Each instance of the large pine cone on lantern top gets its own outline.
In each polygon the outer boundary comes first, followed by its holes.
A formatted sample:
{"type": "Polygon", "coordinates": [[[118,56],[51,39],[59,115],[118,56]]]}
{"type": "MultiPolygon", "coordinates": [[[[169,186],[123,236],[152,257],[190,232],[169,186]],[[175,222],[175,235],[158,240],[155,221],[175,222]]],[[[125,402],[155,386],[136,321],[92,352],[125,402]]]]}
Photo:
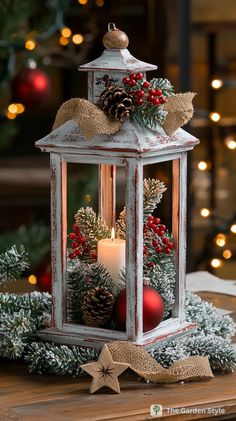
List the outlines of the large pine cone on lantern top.
{"type": "Polygon", "coordinates": [[[110,293],[106,287],[100,286],[89,289],[84,298],[83,303],[82,309],[83,313],[83,318],[86,325],[95,327],[102,326],[111,319],[113,309],[114,301],[114,296],[110,293]]]}
{"type": "Polygon", "coordinates": [[[111,85],[102,92],[100,96],[100,106],[103,111],[109,116],[114,119],[122,121],[130,117],[130,114],[133,110],[133,98],[124,88],[111,85]]]}

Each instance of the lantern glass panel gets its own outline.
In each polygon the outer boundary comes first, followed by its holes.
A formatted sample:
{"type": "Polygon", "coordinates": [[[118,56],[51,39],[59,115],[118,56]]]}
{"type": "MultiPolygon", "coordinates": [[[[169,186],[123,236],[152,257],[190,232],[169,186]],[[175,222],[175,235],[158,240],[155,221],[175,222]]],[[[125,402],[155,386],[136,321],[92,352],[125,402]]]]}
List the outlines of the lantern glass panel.
{"type": "Polygon", "coordinates": [[[66,292],[65,324],[75,326],[82,331],[84,326],[88,329],[119,330],[115,318],[114,308],[115,301],[119,293],[124,289],[125,263],[125,239],[120,235],[116,221],[125,206],[126,188],[126,176],[125,167],[106,164],[95,165],[77,163],[67,163],[67,217],[65,266],[66,270],[64,283],[66,292]]]}
{"type": "Polygon", "coordinates": [[[179,317],[179,258],[178,240],[179,236],[179,179],[180,155],[178,159],[164,161],[141,165],[138,160],[123,161],[124,165],[77,163],[67,163],[67,202],[66,209],[67,215],[66,232],[65,263],[66,269],[64,279],[66,302],[64,312],[66,329],[83,333],[83,328],[92,332],[106,331],[108,336],[120,335],[120,339],[136,340],[143,337],[149,339],[152,334],[175,318],[176,322],[179,317]]]}
{"type": "Polygon", "coordinates": [[[144,226],[143,235],[143,333],[146,334],[150,331],[166,324],[169,319],[173,316],[172,311],[174,307],[177,275],[178,270],[176,266],[178,261],[176,254],[177,252],[176,239],[173,238],[173,232],[172,221],[178,219],[178,213],[174,218],[172,214],[173,204],[173,196],[172,192],[173,186],[173,161],[170,160],[143,166],[143,222],[144,226]]]}

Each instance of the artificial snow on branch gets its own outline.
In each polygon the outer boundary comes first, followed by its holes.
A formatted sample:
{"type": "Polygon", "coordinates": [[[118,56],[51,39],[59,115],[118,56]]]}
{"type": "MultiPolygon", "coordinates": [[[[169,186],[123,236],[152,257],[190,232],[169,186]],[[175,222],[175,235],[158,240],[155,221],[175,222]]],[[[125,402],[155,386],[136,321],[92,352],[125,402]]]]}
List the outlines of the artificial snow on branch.
{"type": "Polygon", "coordinates": [[[6,282],[15,281],[20,278],[25,269],[29,268],[28,255],[25,249],[22,245],[18,248],[14,245],[9,249],[0,255],[0,285],[6,282]]]}
{"type": "MultiPolygon", "coordinates": [[[[157,179],[153,179],[147,178],[149,179],[144,179],[143,184],[143,216],[145,223],[149,215],[153,213],[153,212],[157,206],[161,201],[163,194],[167,189],[164,183],[157,179]]],[[[124,208],[121,212],[117,221],[116,228],[120,238],[125,239],[126,237],[126,212],[124,208]]]]}
{"type": "Polygon", "coordinates": [[[120,284],[115,284],[111,276],[107,270],[102,264],[98,263],[89,264],[85,263],[78,263],[73,266],[73,268],[68,271],[68,304],[69,316],[72,321],[79,323],[83,323],[82,312],[82,306],[84,297],[87,292],[91,289],[97,287],[105,287],[115,298],[119,293],[125,286],[120,280],[120,284]]]}

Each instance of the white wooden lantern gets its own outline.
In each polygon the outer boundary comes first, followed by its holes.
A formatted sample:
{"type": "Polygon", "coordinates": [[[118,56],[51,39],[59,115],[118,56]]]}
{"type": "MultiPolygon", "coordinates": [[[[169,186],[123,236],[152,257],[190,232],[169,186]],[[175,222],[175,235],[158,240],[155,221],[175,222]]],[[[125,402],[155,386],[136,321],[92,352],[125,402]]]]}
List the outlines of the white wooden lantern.
{"type": "MultiPolygon", "coordinates": [[[[113,135],[100,135],[88,141],[84,138],[77,123],[70,120],[35,144],[43,151],[50,152],[51,164],[51,216],[53,299],[52,326],[40,333],[42,338],[60,343],[102,347],[105,342],[119,340],[128,340],[148,348],[167,340],[190,333],[196,327],[192,324],[185,321],[186,240],[186,197],[187,175],[187,151],[191,150],[198,143],[197,139],[182,129],[178,129],[173,135],[167,136],[161,127],[153,131],[127,120],[120,131],[113,135]],[[99,184],[99,214],[111,227],[115,223],[115,180],[116,166],[125,167],[126,179],[125,201],[126,211],[126,300],[127,304],[126,325],[126,332],[69,323],[67,319],[67,300],[66,296],[67,272],[67,180],[67,163],[98,164],[100,169],[99,184]],[[170,317],[153,330],[143,333],[142,295],[143,291],[143,169],[145,165],[162,163],[168,161],[172,163],[172,230],[175,246],[176,272],[175,304],[170,317]]],[[[108,77],[119,83],[122,78],[130,73],[143,72],[156,69],[156,66],[142,62],[131,56],[127,48],[105,50],[102,56],[92,62],[80,67],[81,71],[88,71],[88,99],[96,104],[101,91],[105,86],[99,82],[108,77]]]]}

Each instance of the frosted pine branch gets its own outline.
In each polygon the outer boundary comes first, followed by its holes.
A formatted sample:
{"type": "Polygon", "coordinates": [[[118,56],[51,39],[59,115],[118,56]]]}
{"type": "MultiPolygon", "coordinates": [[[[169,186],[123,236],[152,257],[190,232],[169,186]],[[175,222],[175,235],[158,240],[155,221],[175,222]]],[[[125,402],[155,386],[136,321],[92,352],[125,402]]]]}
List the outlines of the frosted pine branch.
{"type": "MultiPolygon", "coordinates": [[[[143,184],[143,213],[144,223],[145,223],[149,215],[153,213],[153,212],[157,206],[161,201],[163,194],[167,189],[164,183],[157,179],[153,179],[147,178],[149,179],[144,179],[143,184]]],[[[126,237],[126,212],[125,207],[121,212],[117,221],[116,228],[120,238],[125,239],[126,237]]]]}
{"type": "Polygon", "coordinates": [[[115,284],[112,279],[106,268],[102,264],[98,263],[89,264],[85,263],[79,263],[73,267],[73,269],[68,272],[68,304],[69,316],[72,321],[79,323],[83,323],[82,316],[82,306],[83,300],[85,295],[88,290],[97,286],[101,286],[106,287],[115,297],[124,288],[124,284],[121,279],[119,285],[115,284]]]}
{"type": "Polygon", "coordinates": [[[90,348],[82,348],[74,346],[70,347],[62,345],[63,346],[58,346],[54,344],[48,343],[39,343],[33,342],[27,349],[25,359],[29,365],[29,372],[46,373],[52,373],[61,375],[68,374],[66,375],[78,376],[81,372],[80,366],[83,364],[93,360],[97,360],[100,352],[98,350],[94,350],[90,348]]]}
{"type": "MultiPolygon", "coordinates": [[[[159,125],[163,124],[167,115],[167,111],[164,110],[162,105],[157,106],[153,106],[152,104],[144,102],[142,106],[135,105],[134,110],[131,115],[131,118],[137,123],[144,126],[154,129],[159,125]]],[[[166,79],[160,78],[155,78],[150,81],[150,85],[149,89],[161,89],[164,97],[169,97],[174,95],[174,89],[169,80],[165,78],[166,79]]]]}
{"type": "Polygon", "coordinates": [[[164,301],[165,307],[165,311],[164,316],[165,318],[169,316],[170,312],[173,307],[175,301],[175,297],[174,293],[176,280],[176,271],[174,263],[173,256],[169,255],[163,255],[159,256],[158,263],[150,271],[147,275],[150,279],[151,286],[159,292],[162,297],[164,301]]]}
{"type": "Polygon", "coordinates": [[[92,208],[87,207],[85,208],[80,208],[75,215],[75,221],[83,234],[89,242],[91,247],[96,251],[97,249],[97,245],[98,241],[102,239],[111,237],[111,231],[107,224],[98,217],[92,208]]]}
{"type": "Polygon", "coordinates": [[[152,214],[155,209],[157,206],[161,201],[163,194],[167,189],[164,183],[156,179],[152,179],[148,178],[149,179],[144,179],[143,184],[143,204],[144,222],[148,216],[148,215],[152,214]]]}
{"type": "Polygon", "coordinates": [[[15,281],[20,278],[25,269],[29,268],[28,255],[23,246],[21,246],[17,249],[15,245],[8,250],[4,253],[0,254],[0,284],[11,281],[15,281]]]}

